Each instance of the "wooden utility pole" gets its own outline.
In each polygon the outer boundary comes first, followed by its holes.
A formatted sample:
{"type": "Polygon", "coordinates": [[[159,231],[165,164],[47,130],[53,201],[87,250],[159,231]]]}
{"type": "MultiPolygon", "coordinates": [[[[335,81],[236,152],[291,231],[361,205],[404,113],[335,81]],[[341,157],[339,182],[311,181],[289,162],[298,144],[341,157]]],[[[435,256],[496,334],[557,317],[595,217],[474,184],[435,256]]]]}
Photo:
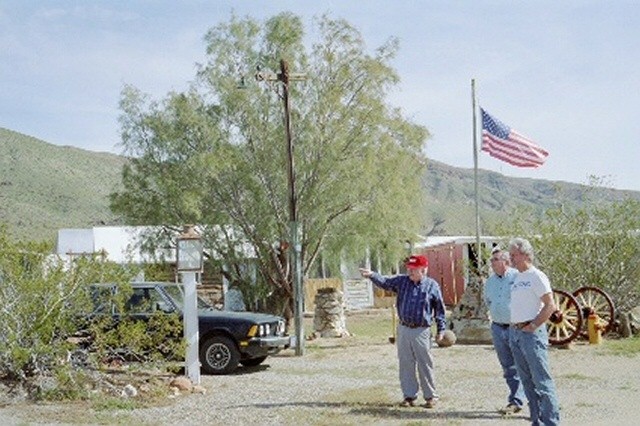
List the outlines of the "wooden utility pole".
{"type": "Polygon", "coordinates": [[[298,357],[304,354],[304,330],[303,325],[304,303],[304,288],[302,278],[301,244],[299,237],[299,227],[297,207],[296,186],[294,156],[294,146],[291,128],[291,121],[289,91],[289,80],[302,80],[306,77],[302,74],[289,73],[288,64],[285,60],[280,59],[280,72],[276,75],[259,71],[256,75],[257,81],[271,81],[275,80],[281,82],[283,87],[284,119],[287,150],[287,169],[289,216],[289,227],[290,259],[292,278],[292,284],[294,296],[294,323],[296,338],[295,353],[298,357]]]}

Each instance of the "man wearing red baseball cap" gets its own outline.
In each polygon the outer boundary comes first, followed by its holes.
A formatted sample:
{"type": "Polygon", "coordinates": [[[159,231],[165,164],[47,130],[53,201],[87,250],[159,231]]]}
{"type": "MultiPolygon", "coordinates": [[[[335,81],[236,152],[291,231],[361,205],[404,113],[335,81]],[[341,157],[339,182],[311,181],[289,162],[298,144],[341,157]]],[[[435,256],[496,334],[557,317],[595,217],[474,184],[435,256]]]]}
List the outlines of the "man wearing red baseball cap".
{"type": "Polygon", "coordinates": [[[433,358],[431,352],[431,324],[435,320],[437,331],[436,342],[441,341],[446,327],[445,320],[445,308],[439,284],[427,275],[428,267],[428,259],[422,255],[411,255],[406,262],[407,274],[389,277],[381,275],[368,269],[360,269],[361,275],[370,279],[376,286],[396,293],[397,297],[396,303],[399,320],[397,331],[397,351],[399,362],[399,377],[404,399],[401,403],[402,406],[414,406],[420,387],[426,401],[425,408],[434,408],[438,399],[435,386],[433,358]]]}

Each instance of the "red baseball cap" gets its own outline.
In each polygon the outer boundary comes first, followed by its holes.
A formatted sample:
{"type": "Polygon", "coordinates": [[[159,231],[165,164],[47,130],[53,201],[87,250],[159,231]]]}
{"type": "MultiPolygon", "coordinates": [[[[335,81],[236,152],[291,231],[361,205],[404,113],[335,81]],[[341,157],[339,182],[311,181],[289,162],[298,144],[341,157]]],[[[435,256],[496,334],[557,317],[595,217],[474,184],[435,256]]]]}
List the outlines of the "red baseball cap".
{"type": "Polygon", "coordinates": [[[421,255],[413,255],[408,258],[408,259],[405,264],[406,268],[424,268],[428,267],[428,260],[425,256],[421,255]]]}

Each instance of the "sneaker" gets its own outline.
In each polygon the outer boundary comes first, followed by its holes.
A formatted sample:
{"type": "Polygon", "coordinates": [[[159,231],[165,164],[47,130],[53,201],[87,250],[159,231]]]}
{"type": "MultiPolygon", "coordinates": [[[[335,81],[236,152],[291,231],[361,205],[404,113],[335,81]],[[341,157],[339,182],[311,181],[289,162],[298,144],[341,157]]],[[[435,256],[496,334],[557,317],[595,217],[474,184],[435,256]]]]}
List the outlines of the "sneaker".
{"type": "Polygon", "coordinates": [[[399,404],[402,407],[411,407],[415,406],[415,398],[411,398],[407,397],[399,404]]]}
{"type": "Polygon", "coordinates": [[[504,408],[499,410],[499,413],[505,415],[509,415],[517,413],[521,411],[522,409],[521,407],[511,403],[504,408]]]}
{"type": "Polygon", "coordinates": [[[430,398],[428,399],[427,399],[424,405],[424,407],[428,409],[433,408],[435,407],[437,402],[437,398],[430,398]]]}

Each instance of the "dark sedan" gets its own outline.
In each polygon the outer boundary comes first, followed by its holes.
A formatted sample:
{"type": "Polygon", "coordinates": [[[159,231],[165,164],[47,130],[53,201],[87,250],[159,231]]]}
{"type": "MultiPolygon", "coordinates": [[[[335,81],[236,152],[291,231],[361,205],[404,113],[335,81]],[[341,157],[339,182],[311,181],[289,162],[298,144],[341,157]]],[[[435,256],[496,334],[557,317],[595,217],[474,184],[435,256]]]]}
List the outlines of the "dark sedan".
{"type": "MultiPolygon", "coordinates": [[[[203,372],[211,374],[228,374],[237,369],[238,365],[253,366],[260,365],[268,356],[290,347],[290,337],[285,334],[285,320],[281,317],[262,313],[218,311],[198,297],[199,349],[199,356],[203,372]]],[[[143,320],[147,319],[154,313],[161,312],[182,316],[184,304],[184,293],[182,285],[174,283],[154,282],[139,282],[131,284],[133,292],[124,305],[126,315],[143,320]]],[[[111,293],[117,291],[117,286],[112,284],[97,284],[92,287],[95,296],[102,292],[111,293]]],[[[115,306],[98,306],[98,311],[116,316],[120,316],[115,306]]],[[[104,300],[97,298],[93,300],[104,300]]]]}

